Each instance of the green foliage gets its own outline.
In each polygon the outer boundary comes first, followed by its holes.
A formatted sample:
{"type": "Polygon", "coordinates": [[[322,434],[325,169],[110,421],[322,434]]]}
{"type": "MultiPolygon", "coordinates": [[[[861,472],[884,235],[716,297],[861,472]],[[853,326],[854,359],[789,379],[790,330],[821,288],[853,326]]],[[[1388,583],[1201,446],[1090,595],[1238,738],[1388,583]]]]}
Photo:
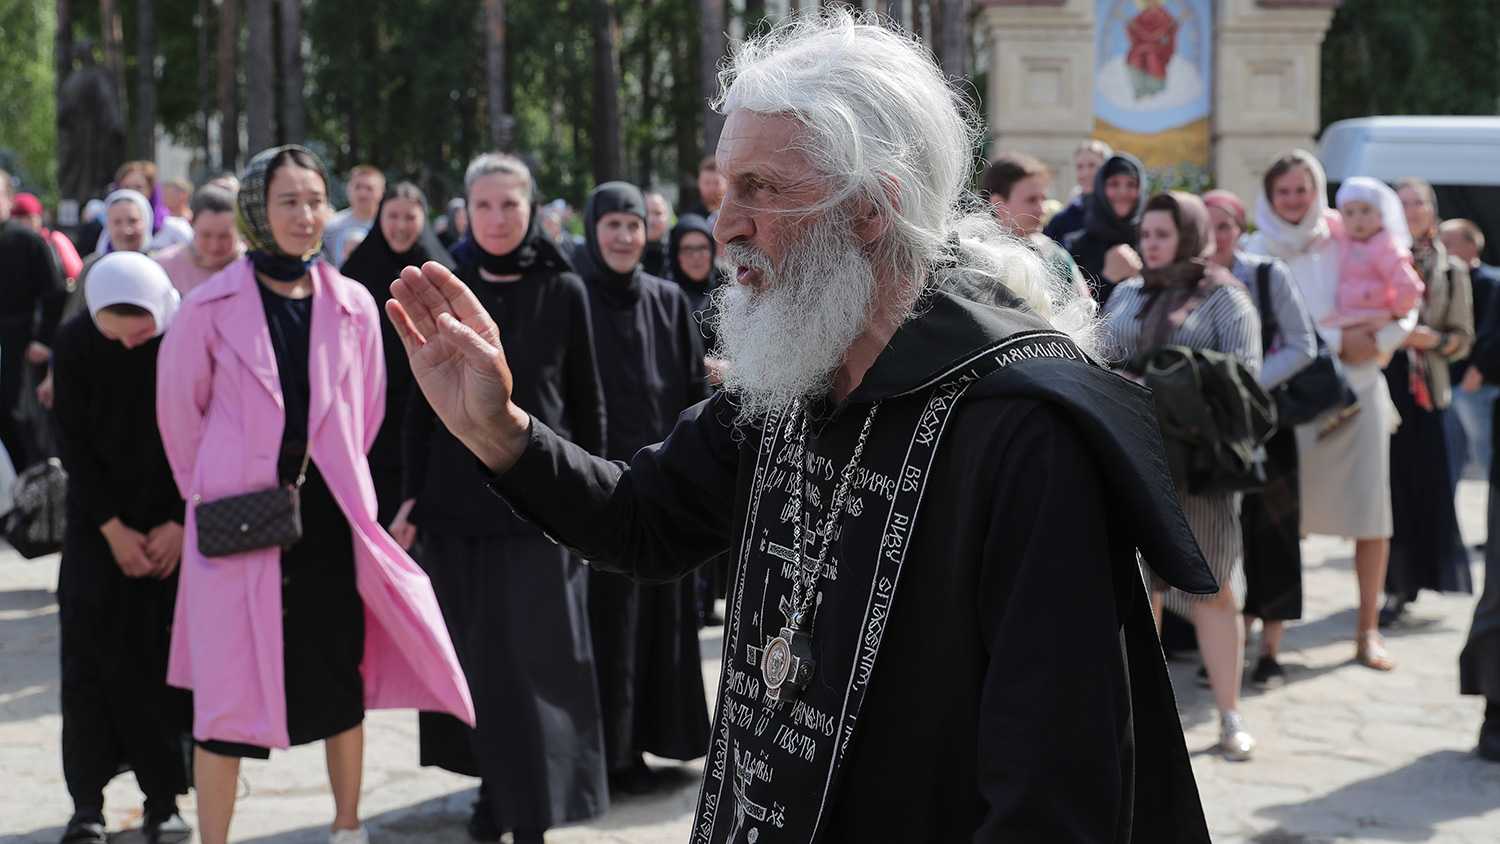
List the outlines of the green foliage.
{"type": "Polygon", "coordinates": [[[56,141],[53,48],[55,25],[53,3],[48,0],[0,0],[0,93],[0,166],[13,174],[20,189],[36,193],[51,207],[56,207],[55,157],[56,141]]]}
{"type": "Polygon", "coordinates": [[[1494,114],[1500,111],[1500,73],[1495,66],[1500,47],[1500,13],[1493,3],[1476,3],[1471,0],[1426,0],[1420,3],[1396,3],[1385,0],[1344,0],[1334,17],[1322,50],[1321,116],[1325,125],[1340,119],[1377,114],[1494,114]]]}

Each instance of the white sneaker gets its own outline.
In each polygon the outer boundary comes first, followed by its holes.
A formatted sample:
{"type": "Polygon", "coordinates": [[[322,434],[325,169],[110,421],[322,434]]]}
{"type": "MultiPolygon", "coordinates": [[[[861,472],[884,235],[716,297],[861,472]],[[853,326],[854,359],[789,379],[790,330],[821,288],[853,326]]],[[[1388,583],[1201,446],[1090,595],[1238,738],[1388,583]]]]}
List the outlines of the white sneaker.
{"type": "Polygon", "coordinates": [[[1238,712],[1227,712],[1222,715],[1220,747],[1226,759],[1233,761],[1247,761],[1252,757],[1256,742],[1244,725],[1243,720],[1238,712]]]}
{"type": "Polygon", "coordinates": [[[330,844],[369,844],[369,838],[365,827],[362,825],[356,829],[352,830],[343,829],[330,831],[330,844]]]}

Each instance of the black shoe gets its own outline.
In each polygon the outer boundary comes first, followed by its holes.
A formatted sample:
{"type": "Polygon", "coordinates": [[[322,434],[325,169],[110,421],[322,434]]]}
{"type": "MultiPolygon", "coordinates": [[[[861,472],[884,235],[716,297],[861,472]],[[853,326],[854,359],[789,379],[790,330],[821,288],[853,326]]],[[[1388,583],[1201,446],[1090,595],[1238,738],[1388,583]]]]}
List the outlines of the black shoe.
{"type": "Polygon", "coordinates": [[[175,812],[169,816],[158,820],[148,820],[143,828],[143,833],[148,844],[179,844],[188,840],[192,833],[192,827],[177,813],[175,812]]]}
{"type": "Polygon", "coordinates": [[[1487,761],[1500,763],[1500,721],[1493,718],[1487,718],[1482,725],[1476,750],[1476,754],[1481,758],[1487,761]]]}
{"type": "Polygon", "coordinates": [[[518,829],[513,831],[513,840],[514,844],[544,844],[545,840],[543,831],[525,830],[518,829]]]}
{"type": "Polygon", "coordinates": [[[1286,672],[1273,655],[1263,654],[1259,658],[1251,675],[1252,684],[1265,688],[1281,687],[1286,681],[1286,672]]]}
{"type": "Polygon", "coordinates": [[[643,760],[634,766],[609,774],[608,783],[611,793],[626,796],[637,796],[649,794],[658,790],[662,784],[661,777],[647,766],[643,760]]]}
{"type": "Polygon", "coordinates": [[[1378,627],[1387,628],[1395,624],[1403,617],[1410,602],[1408,598],[1396,596],[1388,596],[1378,616],[1378,627]]]}
{"type": "Polygon", "coordinates": [[[477,800],[474,805],[472,813],[467,825],[467,831],[470,838],[478,842],[496,842],[500,840],[502,834],[495,823],[492,811],[488,803],[483,800],[477,800]]]}
{"type": "Polygon", "coordinates": [[[107,839],[104,822],[96,817],[75,817],[69,821],[59,844],[107,844],[107,839]]]}

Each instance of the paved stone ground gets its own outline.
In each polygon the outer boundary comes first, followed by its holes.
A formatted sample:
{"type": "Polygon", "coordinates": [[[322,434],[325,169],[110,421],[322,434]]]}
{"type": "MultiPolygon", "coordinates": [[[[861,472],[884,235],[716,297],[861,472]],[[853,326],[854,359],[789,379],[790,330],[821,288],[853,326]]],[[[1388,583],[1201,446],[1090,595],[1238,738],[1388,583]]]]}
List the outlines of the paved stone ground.
{"type": "MultiPolygon", "coordinates": [[[[1211,698],[1193,682],[1195,662],[1172,665],[1197,776],[1216,841],[1255,844],[1320,844],[1324,842],[1500,842],[1500,766],[1479,762],[1471,753],[1482,709],[1480,700],[1457,696],[1456,660],[1468,626],[1473,598],[1424,595],[1413,609],[1414,620],[1388,639],[1400,666],[1394,675],[1382,676],[1351,663],[1354,584],[1348,544],[1316,538],[1307,542],[1306,618],[1286,635],[1290,683],[1266,695],[1249,692],[1242,708],[1261,745],[1256,760],[1236,765],[1213,754],[1217,727],[1211,698]]],[[[0,844],[56,842],[70,805],[60,775],[56,653],[55,559],[25,563],[8,552],[0,557],[0,844]]],[[[370,715],[363,809],[375,842],[466,842],[463,826],[473,794],[473,781],[416,765],[416,718],[409,712],[370,715]]],[[[270,762],[246,762],[235,826],[236,841],[279,844],[326,841],[324,829],[332,811],[318,745],[276,754],[270,762]]],[[[557,842],[685,842],[696,792],[697,766],[683,766],[681,788],[652,799],[621,801],[599,822],[556,831],[548,837],[557,842]]],[[[109,821],[116,843],[138,842],[139,796],[131,776],[121,776],[109,788],[109,821]]],[[[1484,488],[1466,481],[1460,499],[1465,532],[1471,543],[1483,539],[1484,488]]],[[[716,628],[703,638],[705,680],[713,689],[720,641],[716,628]]]]}

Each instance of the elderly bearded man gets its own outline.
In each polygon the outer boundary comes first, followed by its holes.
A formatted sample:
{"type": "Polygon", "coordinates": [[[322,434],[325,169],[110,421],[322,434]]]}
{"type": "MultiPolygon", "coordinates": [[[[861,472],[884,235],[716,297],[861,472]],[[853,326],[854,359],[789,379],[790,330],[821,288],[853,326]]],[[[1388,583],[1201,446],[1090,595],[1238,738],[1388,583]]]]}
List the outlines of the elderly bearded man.
{"type": "Polygon", "coordinates": [[[613,464],[570,445],[509,400],[510,377],[497,328],[463,286],[435,263],[402,271],[391,307],[422,389],[449,429],[495,474],[491,486],[515,508],[599,568],[653,581],[677,579],[718,553],[731,552],[733,572],[716,719],[692,842],[1193,842],[1209,840],[1134,552],[1177,587],[1204,594],[1216,588],[1175,499],[1147,393],[1097,366],[1083,349],[1093,310],[965,194],[976,131],[927,54],[902,36],[838,13],[792,23],[740,47],[725,71],[719,107],[728,117],[716,154],[729,187],[714,233],[739,275],[715,303],[725,390],[682,414],[667,441],[613,464]]]}

